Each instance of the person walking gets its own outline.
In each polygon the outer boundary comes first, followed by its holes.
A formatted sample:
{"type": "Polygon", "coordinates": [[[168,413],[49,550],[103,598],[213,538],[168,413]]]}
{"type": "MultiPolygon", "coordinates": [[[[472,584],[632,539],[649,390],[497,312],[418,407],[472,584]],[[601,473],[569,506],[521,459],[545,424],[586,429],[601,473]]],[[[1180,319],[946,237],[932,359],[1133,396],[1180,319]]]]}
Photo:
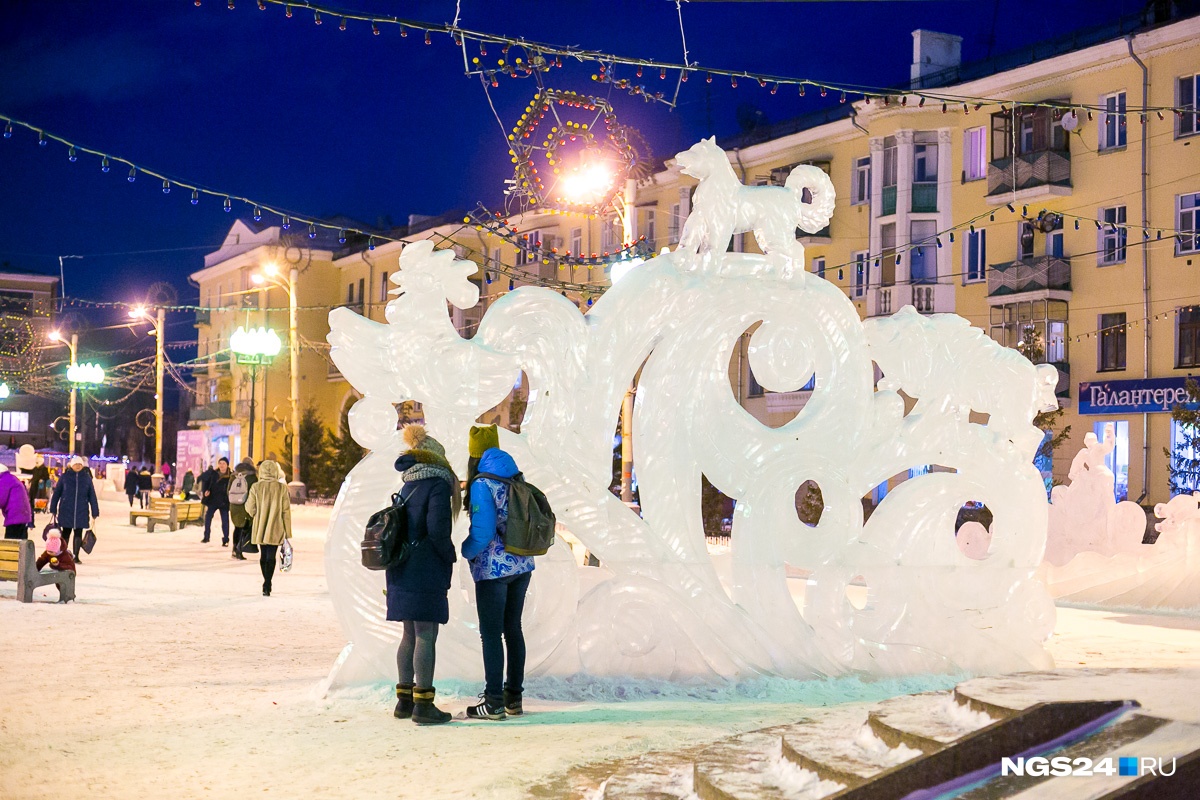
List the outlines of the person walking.
{"type": "Polygon", "coordinates": [[[230,518],[234,526],[231,558],[245,560],[242,549],[245,545],[250,543],[251,533],[251,519],[246,510],[245,504],[248,499],[250,490],[258,480],[256,470],[251,457],[247,457],[235,467],[228,494],[230,505],[230,518]]]}
{"type": "Polygon", "coordinates": [[[32,508],[26,488],[20,479],[4,465],[0,463],[0,508],[3,512],[5,531],[5,539],[28,539],[29,525],[33,522],[32,508]]]}
{"type": "Polygon", "coordinates": [[[483,472],[509,479],[519,473],[516,463],[508,453],[500,449],[496,425],[473,427],[470,434],[466,492],[469,503],[470,532],[461,549],[475,583],[476,602],[485,673],[485,689],[479,703],[467,709],[467,717],[473,719],[502,720],[508,715],[521,715],[526,649],[522,627],[523,608],[534,565],[534,558],[509,553],[503,548],[508,516],[508,486],[499,480],[476,476],[483,472]]]}
{"type": "Polygon", "coordinates": [[[82,456],[73,456],[55,486],[49,509],[51,514],[56,517],[63,534],[64,546],[71,545],[75,562],[80,564],[79,555],[84,531],[90,527],[92,518],[99,517],[99,506],[91,472],[86,467],[82,456]]]}
{"type": "Polygon", "coordinates": [[[172,469],[170,463],[164,462],[161,467],[162,481],[161,485],[163,496],[168,496],[173,493],[171,490],[173,485],[172,476],[172,469]]]}
{"type": "Polygon", "coordinates": [[[216,469],[205,472],[201,477],[200,483],[202,503],[205,507],[203,536],[202,543],[209,543],[213,517],[219,513],[222,527],[222,546],[228,546],[230,533],[229,524],[229,508],[228,491],[230,480],[229,463],[227,458],[221,457],[217,463],[216,469]]]}
{"type": "Polygon", "coordinates": [[[139,478],[136,468],[131,466],[130,470],[126,473],[125,480],[124,490],[127,496],[130,508],[132,509],[135,497],[139,496],[139,478]]]}
{"type": "Polygon", "coordinates": [[[49,483],[49,470],[45,464],[45,460],[43,454],[37,454],[35,458],[35,466],[30,474],[29,489],[29,497],[33,515],[37,514],[37,499],[46,499],[46,493],[49,483]]]}
{"type": "Polygon", "coordinates": [[[263,596],[270,597],[277,555],[280,545],[292,536],[290,501],[282,470],[277,461],[265,460],[259,464],[257,473],[258,479],[250,489],[245,505],[245,512],[251,519],[251,542],[260,548],[260,566],[263,578],[263,596]]]}
{"type": "Polygon", "coordinates": [[[195,476],[192,470],[188,469],[183,476],[181,486],[181,492],[186,500],[194,499],[194,490],[196,482],[195,476]]]}
{"type": "Polygon", "coordinates": [[[139,497],[142,508],[146,508],[149,504],[150,495],[153,489],[153,477],[147,465],[143,465],[139,471],[137,477],[139,497]]]}
{"type": "Polygon", "coordinates": [[[395,461],[395,469],[402,474],[404,484],[400,494],[405,504],[409,540],[414,543],[408,558],[402,564],[386,568],[387,620],[402,622],[403,634],[397,652],[398,673],[396,718],[409,719],[419,725],[441,724],[451,721],[451,715],[435,707],[434,671],[436,640],[440,626],[449,620],[448,594],[456,555],[451,536],[453,522],[461,510],[457,479],[445,457],[445,448],[420,425],[409,425],[404,428],[403,439],[407,448],[395,461]]]}

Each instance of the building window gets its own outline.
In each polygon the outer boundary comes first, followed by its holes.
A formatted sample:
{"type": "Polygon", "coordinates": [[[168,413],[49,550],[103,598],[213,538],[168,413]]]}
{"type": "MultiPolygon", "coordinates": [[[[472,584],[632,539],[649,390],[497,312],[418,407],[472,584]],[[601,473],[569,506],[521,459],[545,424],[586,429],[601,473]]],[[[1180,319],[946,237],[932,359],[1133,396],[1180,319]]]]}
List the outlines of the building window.
{"type": "Polygon", "coordinates": [[[812,272],[820,278],[825,278],[826,262],[825,256],[812,259],[812,272]]]}
{"type": "Polygon", "coordinates": [[[1099,150],[1106,150],[1125,147],[1127,142],[1126,117],[1126,92],[1120,92],[1101,97],[1101,104],[1105,109],[1101,115],[1101,124],[1099,128],[1099,150]]]}
{"type": "Polygon", "coordinates": [[[389,273],[385,271],[381,274],[380,297],[380,302],[385,302],[388,300],[389,282],[389,273]]]}
{"type": "Polygon", "coordinates": [[[925,183],[936,182],[938,178],[938,145],[934,143],[916,143],[914,147],[914,161],[913,182],[918,183],[925,183]]]}
{"type": "Polygon", "coordinates": [[[571,229],[570,253],[577,255],[582,254],[583,248],[583,243],[582,228],[579,227],[571,229]]]}
{"type": "Polygon", "coordinates": [[[882,153],[883,159],[882,187],[889,187],[896,186],[897,182],[898,169],[897,148],[894,137],[886,137],[882,153]]]}
{"type": "Polygon", "coordinates": [[[670,211],[668,237],[670,245],[678,242],[680,236],[681,222],[681,203],[672,204],[670,211]]]}
{"type": "Polygon", "coordinates": [[[870,169],[871,161],[870,157],[855,159],[852,177],[851,198],[851,205],[857,205],[868,204],[870,199],[870,169]]]}
{"type": "Polygon", "coordinates": [[[1197,100],[1200,93],[1200,73],[1178,78],[1177,83],[1177,106],[1185,111],[1177,117],[1177,137],[1181,137],[1196,134],[1200,129],[1200,114],[1196,113],[1200,105],[1197,100]]]}
{"type": "Polygon", "coordinates": [[[347,293],[346,306],[354,306],[354,285],[352,281],[347,287],[347,293]]]}
{"type": "Polygon", "coordinates": [[[937,282],[937,222],[930,220],[915,220],[910,223],[910,242],[912,246],[909,255],[910,284],[931,284],[937,282]]]}
{"type": "Polygon", "coordinates": [[[601,221],[601,249],[607,254],[619,249],[620,236],[617,227],[618,221],[614,218],[601,221]]]}
{"type": "Polygon", "coordinates": [[[967,129],[964,133],[964,181],[971,181],[986,178],[986,131],[983,126],[967,129]]]}
{"type": "Polygon", "coordinates": [[[5,411],[0,414],[0,430],[8,432],[28,432],[28,412],[20,411],[5,411]]]}
{"type": "Polygon", "coordinates": [[[1122,313],[1100,314],[1098,341],[1099,347],[1098,372],[1126,370],[1126,314],[1122,313]]]}
{"type": "Polygon", "coordinates": [[[964,284],[986,280],[986,229],[980,229],[967,234],[963,247],[964,261],[964,284]]]}
{"type": "Polygon", "coordinates": [[[1067,362],[1067,344],[1069,340],[1067,303],[1063,301],[1042,299],[1029,301],[1022,301],[995,306],[990,309],[990,337],[1001,345],[1012,348],[1023,347],[1031,331],[1036,341],[1041,344],[1042,356],[1036,360],[1040,363],[1051,362],[1067,362]]]}
{"type": "Polygon", "coordinates": [[[853,253],[852,258],[854,272],[853,285],[853,293],[854,297],[864,297],[868,282],[868,251],[861,251],[853,253]]]}
{"type": "Polygon", "coordinates": [[[1177,220],[1176,229],[1178,233],[1177,254],[1200,252],[1200,193],[1177,196],[1177,220]]]}
{"type": "Polygon", "coordinates": [[[358,280],[358,304],[361,306],[365,301],[365,278],[358,280]]]}
{"type": "Polygon", "coordinates": [[[1013,132],[1015,120],[1017,155],[1028,155],[1049,151],[1068,151],[1068,142],[1060,119],[1055,119],[1050,108],[1040,107],[1023,107],[1013,110],[1006,110],[992,115],[991,160],[995,161],[1012,157],[1013,132]]]}
{"type": "Polygon", "coordinates": [[[656,239],[656,217],[654,208],[650,208],[645,211],[645,224],[643,228],[646,241],[652,250],[657,250],[656,239]]]}
{"type": "Polygon", "coordinates": [[[1100,265],[1106,265],[1124,262],[1126,258],[1127,230],[1124,226],[1126,222],[1126,206],[1116,206],[1100,209],[1100,218],[1102,226],[1099,232],[1098,255],[1100,265]]]}
{"type": "Polygon", "coordinates": [[[218,380],[210,380],[208,383],[208,395],[210,404],[218,402],[219,383],[218,380]]]}
{"type": "Polygon", "coordinates": [[[1200,308],[1194,307],[1180,309],[1177,313],[1178,330],[1177,335],[1177,367],[1182,368],[1186,367],[1191,368],[1200,366],[1200,308]]]}
{"type": "Polygon", "coordinates": [[[524,266],[538,262],[539,257],[539,253],[534,251],[540,251],[542,243],[542,231],[533,231],[518,237],[518,244],[516,252],[516,266],[524,266]]]}
{"type": "Polygon", "coordinates": [[[1034,254],[1034,224],[1030,221],[1021,221],[1018,225],[1018,260],[1024,261],[1033,259],[1034,254]]]}

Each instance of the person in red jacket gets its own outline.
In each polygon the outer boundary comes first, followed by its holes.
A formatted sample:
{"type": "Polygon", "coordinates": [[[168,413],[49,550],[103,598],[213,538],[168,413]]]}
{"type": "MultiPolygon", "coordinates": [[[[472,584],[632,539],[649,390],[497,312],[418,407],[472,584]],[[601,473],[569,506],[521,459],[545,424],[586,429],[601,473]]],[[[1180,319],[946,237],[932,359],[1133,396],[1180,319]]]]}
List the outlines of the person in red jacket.
{"type": "Polygon", "coordinates": [[[46,549],[37,559],[36,566],[39,571],[48,565],[54,570],[76,572],[76,565],[71,553],[65,546],[58,529],[52,528],[48,534],[46,549]]]}

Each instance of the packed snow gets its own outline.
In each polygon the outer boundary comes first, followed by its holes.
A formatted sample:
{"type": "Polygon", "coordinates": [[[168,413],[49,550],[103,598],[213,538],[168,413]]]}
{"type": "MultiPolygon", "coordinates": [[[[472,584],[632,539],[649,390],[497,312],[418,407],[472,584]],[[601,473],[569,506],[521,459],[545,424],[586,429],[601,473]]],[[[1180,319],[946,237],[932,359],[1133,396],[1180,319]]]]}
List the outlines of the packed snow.
{"type": "MultiPolygon", "coordinates": [[[[234,561],[215,533],[211,544],[200,544],[201,530],[193,525],[176,532],[129,527],[127,501],[110,493],[102,499],[97,548],[79,567],[78,602],[59,606],[53,588],[38,589],[34,604],[17,603],[15,583],[0,581],[0,796],[7,800],[154,797],[203,798],[244,796],[392,798],[524,797],[527,786],[552,777],[575,765],[702,743],[742,732],[798,720],[808,707],[873,702],[895,695],[950,687],[955,678],[942,676],[872,681],[849,679],[804,682],[765,679],[718,687],[620,680],[544,679],[529,681],[524,719],[423,728],[392,718],[392,686],[380,684],[323,696],[319,688],[346,642],[330,603],[323,568],[323,545],[330,509],[310,506],[295,509],[295,567],[275,576],[272,598],[263,598],[257,561],[234,561]]],[[[1200,619],[1060,609],[1058,630],[1048,645],[1060,667],[1200,667],[1200,619]]],[[[438,682],[439,705],[459,715],[481,686],[438,682]]]]}

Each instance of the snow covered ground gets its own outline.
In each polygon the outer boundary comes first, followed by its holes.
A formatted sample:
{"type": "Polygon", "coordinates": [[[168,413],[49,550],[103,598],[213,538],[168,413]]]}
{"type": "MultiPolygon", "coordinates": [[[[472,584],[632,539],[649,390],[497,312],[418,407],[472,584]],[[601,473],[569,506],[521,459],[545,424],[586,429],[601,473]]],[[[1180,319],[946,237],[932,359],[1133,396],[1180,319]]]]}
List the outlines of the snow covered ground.
{"type": "MultiPolygon", "coordinates": [[[[218,540],[203,546],[199,527],[152,533],[129,527],[126,501],[104,498],[96,551],[80,566],[77,603],[57,606],[54,589],[41,589],[33,605],[15,602],[15,583],[0,583],[0,798],[224,798],[228,797],[383,798],[522,797],[525,787],[581,763],[691,744],[798,719],[804,706],[872,702],[895,694],[950,687],[955,681],[945,677],[863,683],[855,679],[815,682],[766,681],[688,693],[650,685],[531,681],[524,719],[423,728],[393,719],[390,686],[321,698],[317,689],[345,642],[332,610],[323,573],[323,539],[329,508],[296,508],[295,566],[289,574],[277,574],[272,598],[263,598],[257,560],[233,561],[218,540]],[[638,698],[616,702],[605,699],[618,693],[638,698]]],[[[1200,618],[1060,609],[1058,629],[1050,646],[1060,668],[1138,667],[1200,668],[1200,618]]],[[[438,684],[441,707],[460,713],[480,686],[438,684]]]]}

